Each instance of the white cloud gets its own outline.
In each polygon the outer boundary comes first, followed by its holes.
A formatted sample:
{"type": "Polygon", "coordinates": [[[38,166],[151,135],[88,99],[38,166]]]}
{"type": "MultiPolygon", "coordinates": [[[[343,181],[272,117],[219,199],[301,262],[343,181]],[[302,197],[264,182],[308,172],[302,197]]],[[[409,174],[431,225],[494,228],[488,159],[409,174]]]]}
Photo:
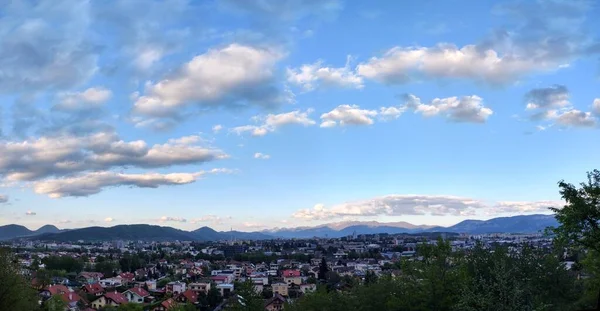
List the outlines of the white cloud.
{"type": "Polygon", "coordinates": [[[157,220],[160,222],[186,222],[188,221],[184,218],[178,217],[165,216],[163,216],[157,220]]]}
{"type": "Polygon", "coordinates": [[[229,220],[232,218],[230,217],[222,217],[215,215],[206,215],[201,217],[189,220],[191,221],[189,222],[193,224],[202,223],[223,224],[225,220],[229,220]]]}
{"type": "Polygon", "coordinates": [[[555,116],[556,123],[563,126],[568,127],[572,126],[575,127],[596,127],[598,123],[596,118],[589,112],[585,112],[575,109],[571,109],[564,111],[558,111],[555,116]]]}
{"type": "Polygon", "coordinates": [[[53,109],[64,111],[75,111],[99,108],[112,97],[112,92],[106,88],[100,87],[87,88],[82,92],[66,92],[57,94],[59,103],[54,106],[53,109]]]}
{"type": "Polygon", "coordinates": [[[283,57],[283,53],[273,49],[267,49],[234,44],[225,47],[210,49],[206,53],[197,56],[187,63],[173,76],[153,84],[149,83],[146,88],[145,94],[136,99],[134,106],[134,111],[141,114],[158,117],[178,115],[185,106],[198,105],[204,108],[212,108],[245,105],[272,106],[284,100],[279,90],[273,86],[274,65],[283,57]]]}
{"type": "Polygon", "coordinates": [[[5,203],[7,203],[9,199],[10,198],[6,195],[4,195],[0,194],[0,204],[5,203]]]}
{"type": "Polygon", "coordinates": [[[455,122],[462,122],[483,123],[494,113],[491,109],[484,106],[482,98],[475,95],[470,96],[441,98],[435,98],[430,103],[426,104],[421,101],[421,99],[411,94],[405,94],[405,108],[412,109],[415,113],[419,113],[426,117],[441,115],[455,122]]]}
{"type": "Polygon", "coordinates": [[[595,115],[600,116],[600,98],[596,98],[593,103],[592,107],[592,111],[595,115]]]}
{"type": "Polygon", "coordinates": [[[337,87],[351,88],[360,89],[364,87],[363,78],[359,76],[351,69],[349,64],[351,59],[349,55],[345,67],[336,68],[323,66],[323,62],[319,61],[313,64],[305,64],[298,68],[288,68],[286,72],[287,76],[287,81],[292,84],[300,86],[306,91],[311,91],[318,88],[337,87]]]}
{"type": "Polygon", "coordinates": [[[490,210],[490,214],[498,214],[507,213],[511,214],[534,213],[539,213],[548,212],[549,207],[561,208],[564,206],[564,202],[556,201],[500,201],[495,204],[490,210]]]}
{"type": "Polygon", "coordinates": [[[35,216],[36,214],[37,213],[29,210],[25,213],[27,216],[35,216]]]}
{"type": "Polygon", "coordinates": [[[119,167],[127,167],[156,168],[177,165],[202,163],[228,157],[220,150],[193,145],[176,143],[156,144],[150,147],[142,140],[130,141],[123,141],[114,133],[98,133],[81,137],[72,136],[44,137],[22,141],[0,141],[0,175],[12,180],[33,180],[53,176],[58,176],[91,170],[106,170],[119,167]]]}
{"type": "Polygon", "coordinates": [[[245,222],[241,224],[248,229],[252,229],[256,230],[257,229],[262,229],[267,227],[263,224],[258,223],[254,222],[245,222]]]}
{"type": "Polygon", "coordinates": [[[270,132],[273,132],[284,126],[296,124],[296,125],[311,126],[317,123],[308,116],[314,111],[312,109],[308,109],[304,112],[297,110],[285,113],[275,114],[269,114],[266,116],[256,116],[252,118],[255,122],[259,122],[259,125],[247,125],[235,127],[230,130],[232,132],[240,135],[246,132],[250,132],[252,136],[263,136],[270,132]]]}
{"type": "Polygon", "coordinates": [[[104,222],[110,223],[115,221],[115,219],[111,217],[108,217],[104,219],[104,222]]]}
{"type": "Polygon", "coordinates": [[[477,210],[486,206],[480,201],[468,198],[449,196],[409,195],[389,195],[368,200],[340,204],[328,208],[321,204],[317,204],[311,209],[306,209],[300,210],[293,214],[294,218],[309,220],[325,220],[347,216],[371,216],[386,215],[390,216],[413,215],[429,215],[442,216],[446,215],[461,216],[472,215],[477,210]]]}
{"type": "Polygon", "coordinates": [[[358,74],[370,79],[389,84],[405,83],[420,77],[431,78],[464,78],[479,81],[490,84],[505,84],[513,81],[522,75],[534,71],[547,70],[557,68],[558,64],[546,62],[540,62],[535,59],[507,53],[502,54],[492,49],[483,50],[475,45],[467,45],[461,48],[450,44],[440,44],[434,47],[395,47],[389,50],[381,57],[374,57],[367,61],[356,66],[358,74]]]}
{"type": "Polygon", "coordinates": [[[384,120],[396,119],[405,111],[404,107],[397,107],[391,106],[389,107],[381,107],[379,112],[379,116],[384,120]]]}
{"type": "Polygon", "coordinates": [[[370,125],[374,123],[373,117],[377,116],[377,111],[371,110],[360,109],[360,107],[356,105],[340,105],[331,111],[326,113],[322,114],[320,118],[322,119],[321,127],[333,127],[337,125],[343,126],[348,125],[370,125]]]}
{"type": "Polygon", "coordinates": [[[562,207],[565,203],[558,201],[501,201],[491,205],[480,200],[463,197],[440,195],[400,195],[394,194],[361,201],[349,202],[328,207],[322,204],[317,204],[311,209],[300,209],[292,215],[295,219],[312,220],[325,220],[361,217],[417,215],[448,216],[472,216],[478,214],[483,215],[514,214],[531,214],[548,212],[548,207],[562,207]]]}
{"type": "Polygon", "coordinates": [[[92,195],[101,192],[105,187],[128,186],[144,188],[156,188],[160,186],[189,184],[194,182],[199,178],[207,174],[224,173],[230,173],[233,171],[226,169],[214,169],[210,171],[202,171],[194,173],[172,173],[166,174],[152,173],[132,174],[118,173],[106,171],[102,172],[92,172],[80,175],[61,178],[59,179],[50,179],[34,182],[33,186],[35,193],[48,195],[50,198],[73,197],[79,197],[92,195]]]}
{"type": "Polygon", "coordinates": [[[270,155],[261,153],[255,153],[254,156],[255,159],[264,159],[262,160],[270,159],[270,155]]]}
{"type": "Polygon", "coordinates": [[[68,224],[72,222],[73,221],[69,220],[63,219],[64,220],[60,220],[59,219],[58,224],[68,224]]]}
{"type": "Polygon", "coordinates": [[[219,124],[218,124],[212,127],[213,134],[214,132],[215,134],[220,132],[223,128],[223,126],[219,124]]]}

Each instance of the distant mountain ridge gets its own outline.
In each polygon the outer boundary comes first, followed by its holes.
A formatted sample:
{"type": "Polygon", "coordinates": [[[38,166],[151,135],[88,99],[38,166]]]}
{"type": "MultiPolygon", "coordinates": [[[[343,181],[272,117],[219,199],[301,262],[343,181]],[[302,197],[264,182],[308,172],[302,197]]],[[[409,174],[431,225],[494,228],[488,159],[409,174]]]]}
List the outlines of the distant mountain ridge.
{"type": "Polygon", "coordinates": [[[388,233],[390,234],[430,232],[443,232],[477,234],[494,233],[536,233],[545,229],[545,228],[559,225],[553,215],[536,214],[534,215],[524,215],[505,217],[500,217],[487,220],[466,220],[449,227],[421,225],[415,225],[405,222],[382,223],[374,221],[366,222],[352,222],[327,224],[314,227],[286,228],[281,228],[273,230],[266,230],[262,232],[275,236],[285,238],[295,238],[326,237],[337,238],[354,234],[363,234],[388,233]]]}
{"type": "Polygon", "coordinates": [[[42,234],[47,233],[57,233],[61,231],[55,225],[47,225],[43,226],[36,230],[31,230],[21,225],[11,224],[12,225],[0,226],[0,240],[10,239],[18,237],[22,237],[33,236],[42,234]]]}
{"type": "Polygon", "coordinates": [[[373,221],[362,222],[358,221],[330,223],[313,227],[281,228],[256,232],[224,231],[217,231],[208,227],[202,227],[192,231],[188,231],[167,227],[146,224],[128,225],[119,225],[111,227],[91,227],[67,230],[60,230],[52,225],[47,225],[35,230],[30,230],[23,226],[17,225],[0,226],[0,240],[19,238],[28,238],[53,241],[75,241],[79,240],[92,241],[127,240],[148,240],[167,241],[180,240],[195,241],[240,240],[255,240],[281,238],[302,238],[323,237],[336,238],[358,234],[369,234],[384,233],[393,234],[406,233],[410,234],[432,232],[465,233],[470,234],[501,233],[536,233],[544,230],[545,228],[559,225],[553,215],[547,215],[537,214],[495,218],[487,220],[466,220],[452,226],[447,227],[423,225],[415,225],[405,222],[396,222],[384,223],[373,221]]]}

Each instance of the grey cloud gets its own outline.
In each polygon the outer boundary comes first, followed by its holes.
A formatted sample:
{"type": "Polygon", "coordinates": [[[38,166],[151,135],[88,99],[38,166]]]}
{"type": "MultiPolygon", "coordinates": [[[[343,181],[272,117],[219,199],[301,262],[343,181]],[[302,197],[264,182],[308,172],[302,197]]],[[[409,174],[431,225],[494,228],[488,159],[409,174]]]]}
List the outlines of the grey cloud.
{"type": "Polygon", "coordinates": [[[416,113],[419,113],[426,117],[431,117],[439,115],[445,116],[449,120],[455,122],[484,123],[493,113],[492,109],[484,106],[483,99],[475,95],[458,97],[438,98],[433,99],[430,103],[423,103],[421,99],[411,94],[405,94],[403,97],[405,105],[404,108],[411,109],[416,113]]]}
{"type": "MultiPolygon", "coordinates": [[[[101,192],[104,188],[122,186],[130,186],[142,188],[156,188],[160,186],[175,185],[180,185],[192,183],[202,176],[213,171],[192,173],[179,173],[161,174],[155,173],[133,174],[127,174],[104,171],[106,172],[93,172],[73,177],[68,177],[57,179],[51,179],[40,181],[34,183],[34,191],[39,194],[45,194],[52,198],[89,196],[101,192]]],[[[221,172],[224,170],[217,170],[213,172],[221,172]]]]}
{"type": "Polygon", "coordinates": [[[207,148],[196,145],[174,143],[158,144],[149,147],[144,141],[122,141],[116,134],[108,133],[100,133],[82,137],[71,136],[43,137],[21,141],[0,141],[0,175],[12,180],[38,180],[42,178],[53,176],[62,176],[92,170],[105,170],[113,168],[129,166],[147,168],[156,168],[177,165],[202,163],[228,157],[222,151],[212,148],[207,148]]]}
{"type": "Polygon", "coordinates": [[[10,198],[6,195],[1,195],[0,193],[0,204],[5,203],[7,203],[9,199],[10,198]]]}
{"type": "Polygon", "coordinates": [[[532,89],[524,95],[526,104],[525,111],[530,111],[529,120],[538,122],[545,121],[553,122],[561,127],[570,127],[593,128],[598,125],[598,119],[595,113],[596,103],[592,103],[592,112],[587,112],[576,109],[569,100],[570,95],[566,86],[560,85],[553,85],[555,86],[532,89]]]}
{"type": "Polygon", "coordinates": [[[90,24],[90,9],[89,2],[57,1],[9,1],[4,3],[0,9],[4,13],[0,21],[0,92],[9,93],[53,89],[65,89],[80,84],[88,79],[96,71],[98,48],[88,41],[88,37],[85,32],[90,24]]]}
{"type": "Polygon", "coordinates": [[[27,211],[25,214],[28,216],[34,216],[38,213],[31,211],[27,211]]]}
{"type": "Polygon", "coordinates": [[[327,208],[323,204],[318,204],[311,209],[300,210],[293,214],[293,217],[307,220],[321,220],[337,218],[347,216],[371,216],[386,215],[390,216],[413,215],[437,215],[435,216],[448,215],[459,216],[472,215],[478,209],[486,207],[483,202],[469,198],[450,196],[422,195],[390,195],[362,201],[344,203],[327,208]]]}
{"type": "Polygon", "coordinates": [[[527,105],[527,109],[536,109],[559,108],[564,107],[570,105],[569,100],[569,92],[566,86],[562,85],[553,85],[555,86],[540,88],[532,89],[525,94],[525,98],[527,105]]]}

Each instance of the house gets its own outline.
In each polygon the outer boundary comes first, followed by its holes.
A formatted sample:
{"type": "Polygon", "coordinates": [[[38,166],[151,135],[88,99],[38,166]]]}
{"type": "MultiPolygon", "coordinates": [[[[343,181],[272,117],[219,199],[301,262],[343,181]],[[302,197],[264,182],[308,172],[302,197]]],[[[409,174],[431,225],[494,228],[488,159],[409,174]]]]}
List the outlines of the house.
{"type": "Polygon", "coordinates": [[[272,288],[273,294],[279,294],[283,296],[288,296],[288,284],[286,283],[274,283],[273,285],[272,283],[272,288]]]}
{"type": "Polygon", "coordinates": [[[142,288],[138,287],[134,287],[129,289],[123,293],[127,298],[128,301],[132,303],[142,303],[144,302],[146,298],[150,297],[150,295],[147,291],[142,288]]]}
{"type": "Polygon", "coordinates": [[[300,291],[304,294],[309,293],[307,292],[312,292],[316,290],[316,284],[301,284],[300,287],[300,291]]]}
{"type": "Polygon", "coordinates": [[[278,294],[274,294],[274,296],[265,303],[265,310],[270,311],[278,311],[283,310],[286,300],[283,296],[278,294]]]}
{"type": "Polygon", "coordinates": [[[179,302],[185,303],[196,304],[198,303],[198,294],[190,289],[183,292],[176,297],[176,301],[179,302]]]}
{"type": "Polygon", "coordinates": [[[233,282],[234,278],[233,274],[229,274],[225,275],[219,275],[213,276],[210,278],[214,283],[219,284],[229,283],[233,282]]]}
{"type": "Polygon", "coordinates": [[[42,295],[48,297],[53,296],[58,294],[69,293],[70,291],[68,287],[64,285],[60,284],[56,284],[58,285],[50,285],[45,288],[42,292],[42,295]]]}
{"type": "Polygon", "coordinates": [[[172,298],[170,298],[162,302],[151,311],[167,311],[173,309],[175,306],[176,308],[176,301],[172,298]]]}
{"type": "Polygon", "coordinates": [[[86,271],[79,273],[77,279],[83,283],[89,283],[87,284],[96,283],[103,278],[103,274],[99,272],[84,272],[86,271]]]}
{"type": "Polygon", "coordinates": [[[216,288],[218,289],[223,297],[227,297],[233,292],[234,288],[234,284],[230,283],[226,283],[228,284],[217,284],[216,288]]]}
{"type": "Polygon", "coordinates": [[[105,291],[103,287],[98,283],[94,283],[92,284],[87,284],[82,287],[82,289],[85,293],[96,296],[100,296],[103,295],[105,291]]]}
{"type": "Polygon", "coordinates": [[[79,310],[78,306],[77,305],[79,301],[85,302],[77,293],[71,292],[65,293],[67,292],[60,294],[59,293],[59,297],[66,303],[68,310],[79,310]]]}
{"type": "Polygon", "coordinates": [[[135,279],[135,274],[134,274],[130,272],[125,272],[120,274],[118,274],[120,275],[117,277],[122,279],[122,284],[124,284],[126,285],[133,282],[135,279]]]}
{"type": "Polygon", "coordinates": [[[101,286],[105,288],[108,287],[117,287],[123,285],[123,279],[119,277],[115,277],[113,278],[109,278],[100,280],[99,282],[101,286]]]}
{"type": "Polygon", "coordinates": [[[284,282],[289,285],[294,284],[298,285],[302,283],[302,281],[299,270],[294,270],[288,269],[290,270],[284,270],[282,273],[283,279],[284,277],[284,282]]]}
{"type": "Polygon", "coordinates": [[[174,295],[176,295],[185,291],[186,289],[186,283],[175,281],[176,282],[171,282],[167,283],[166,288],[166,293],[170,293],[174,295]]]}
{"type": "Polygon", "coordinates": [[[211,287],[211,283],[209,282],[197,282],[195,283],[190,283],[189,285],[190,289],[198,294],[202,292],[207,294],[211,287]]]}
{"type": "Polygon", "coordinates": [[[91,305],[93,309],[98,309],[102,308],[106,306],[118,306],[124,303],[127,303],[128,301],[125,295],[122,294],[115,291],[113,292],[109,292],[101,296],[97,299],[93,301],[92,301],[91,305]]]}

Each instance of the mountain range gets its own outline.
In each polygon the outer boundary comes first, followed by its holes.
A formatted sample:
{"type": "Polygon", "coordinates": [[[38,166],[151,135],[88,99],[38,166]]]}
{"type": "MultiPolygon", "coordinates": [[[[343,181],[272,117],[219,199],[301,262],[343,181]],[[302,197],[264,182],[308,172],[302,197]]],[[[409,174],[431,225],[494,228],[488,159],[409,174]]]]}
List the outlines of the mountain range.
{"type": "Polygon", "coordinates": [[[333,223],[312,227],[281,228],[256,232],[226,231],[217,231],[208,227],[202,227],[192,231],[188,231],[167,227],[143,224],[129,225],[119,225],[111,227],[90,227],[77,229],[61,230],[51,225],[44,226],[34,231],[19,225],[12,225],[0,226],[0,240],[19,238],[27,238],[52,241],[69,241],[84,240],[88,241],[115,240],[183,240],[210,241],[235,239],[244,240],[255,240],[281,238],[301,238],[324,237],[337,238],[354,234],[364,234],[387,233],[391,234],[406,233],[414,234],[429,232],[465,233],[472,234],[499,233],[535,233],[558,224],[553,215],[545,215],[537,214],[495,218],[487,220],[466,220],[448,227],[421,225],[415,225],[405,222],[393,222],[385,223],[373,221],[363,222],[358,221],[333,223]]]}

